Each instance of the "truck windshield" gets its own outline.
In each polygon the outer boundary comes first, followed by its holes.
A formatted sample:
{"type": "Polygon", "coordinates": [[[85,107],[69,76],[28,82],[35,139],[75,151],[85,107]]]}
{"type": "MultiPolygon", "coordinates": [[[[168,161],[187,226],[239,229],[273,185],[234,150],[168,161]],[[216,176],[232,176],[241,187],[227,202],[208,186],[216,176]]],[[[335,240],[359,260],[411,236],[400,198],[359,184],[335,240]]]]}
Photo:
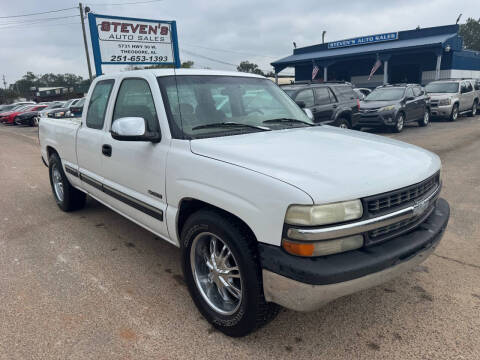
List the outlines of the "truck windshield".
{"type": "Polygon", "coordinates": [[[306,115],[281,89],[268,79],[233,76],[198,75],[178,75],[176,79],[172,76],[159,77],[158,80],[164,100],[173,137],[190,139],[234,135],[242,133],[282,129],[290,127],[298,127],[309,126],[314,124],[306,115]],[[279,121],[268,122],[268,120],[279,120],[279,121]],[[293,121],[284,121],[288,119],[293,121]]]}
{"type": "Polygon", "coordinates": [[[459,88],[459,84],[455,82],[438,82],[436,83],[429,83],[425,88],[426,92],[429,93],[457,93],[459,88]]]}
{"type": "Polygon", "coordinates": [[[403,97],[405,89],[403,88],[398,87],[396,88],[378,88],[372,91],[370,94],[366,96],[364,101],[388,101],[399,100],[403,97]]]}

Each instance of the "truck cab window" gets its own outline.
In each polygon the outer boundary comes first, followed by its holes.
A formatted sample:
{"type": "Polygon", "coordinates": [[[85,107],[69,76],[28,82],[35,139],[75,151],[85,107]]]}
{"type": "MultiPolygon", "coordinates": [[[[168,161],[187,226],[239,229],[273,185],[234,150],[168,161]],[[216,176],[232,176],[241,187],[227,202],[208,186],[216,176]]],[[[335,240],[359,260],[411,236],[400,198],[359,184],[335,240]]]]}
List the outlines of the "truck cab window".
{"type": "Polygon", "coordinates": [[[90,128],[98,129],[102,129],[103,127],[105,115],[106,110],[111,91],[115,80],[104,80],[98,82],[95,87],[93,91],[90,99],[87,113],[86,118],[86,126],[90,128]]]}
{"type": "Polygon", "coordinates": [[[127,78],[122,81],[117,97],[113,114],[112,123],[119,118],[128,117],[141,117],[145,119],[147,123],[147,130],[153,132],[159,132],[159,124],[153,98],[149,84],[146,80],[137,78],[127,78]]]}

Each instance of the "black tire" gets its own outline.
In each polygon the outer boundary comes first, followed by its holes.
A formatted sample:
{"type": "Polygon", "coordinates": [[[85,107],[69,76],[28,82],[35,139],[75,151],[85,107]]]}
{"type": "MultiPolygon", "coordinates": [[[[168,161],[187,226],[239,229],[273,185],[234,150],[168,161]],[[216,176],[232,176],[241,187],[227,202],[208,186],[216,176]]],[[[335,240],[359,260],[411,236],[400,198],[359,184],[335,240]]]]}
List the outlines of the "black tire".
{"type": "Polygon", "coordinates": [[[50,182],[53,194],[56,202],[59,207],[64,211],[68,212],[81,209],[85,206],[86,198],[86,194],[75,188],[71,185],[67,178],[65,174],[58,154],[54,153],[49,157],[49,168],[50,182]],[[59,179],[62,185],[63,191],[63,199],[57,194],[53,180],[55,171],[58,171],[59,175],[59,179]]]}
{"type": "Polygon", "coordinates": [[[458,112],[458,104],[454,104],[452,108],[452,110],[451,114],[449,118],[449,121],[455,122],[458,118],[459,113],[458,112]]]}
{"type": "Polygon", "coordinates": [[[424,127],[428,125],[430,122],[430,112],[428,108],[425,108],[424,113],[424,115],[422,119],[418,121],[418,123],[420,127],[424,127]]]}
{"type": "MultiPolygon", "coordinates": [[[[229,336],[236,337],[244,336],[254,331],[267,323],[275,317],[279,310],[279,306],[275,304],[266,302],[263,291],[262,274],[257,252],[256,241],[242,223],[228,215],[216,210],[199,210],[188,218],[181,233],[182,263],[182,270],[191,296],[200,313],[218,330],[229,336]],[[233,313],[225,315],[214,309],[205,299],[204,294],[197,284],[192,267],[192,253],[196,254],[196,250],[192,248],[204,234],[212,234],[227,245],[233,256],[241,278],[241,299],[233,313]]],[[[218,287],[210,285],[214,291],[218,291],[218,287]]]]}
{"type": "Polygon", "coordinates": [[[398,113],[396,117],[395,125],[392,127],[392,131],[396,133],[399,133],[404,130],[403,129],[405,124],[405,115],[402,113],[398,113]]]}
{"type": "Polygon", "coordinates": [[[478,108],[478,100],[474,100],[471,111],[470,110],[469,116],[473,117],[476,116],[478,108]]]}
{"type": "Polygon", "coordinates": [[[350,129],[350,124],[348,120],[342,117],[341,117],[337,119],[335,123],[337,127],[348,129],[350,129]]]}

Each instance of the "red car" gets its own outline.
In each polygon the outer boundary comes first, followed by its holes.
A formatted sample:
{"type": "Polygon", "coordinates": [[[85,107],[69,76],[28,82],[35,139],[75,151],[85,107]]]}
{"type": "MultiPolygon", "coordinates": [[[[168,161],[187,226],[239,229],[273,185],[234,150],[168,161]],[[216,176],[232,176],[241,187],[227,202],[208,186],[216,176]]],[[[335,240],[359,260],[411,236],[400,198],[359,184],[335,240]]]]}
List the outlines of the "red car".
{"type": "Polygon", "coordinates": [[[0,113],[0,122],[2,123],[13,124],[16,116],[25,112],[36,111],[37,111],[41,110],[46,107],[46,105],[27,105],[20,107],[15,109],[15,110],[3,113],[0,113]]]}

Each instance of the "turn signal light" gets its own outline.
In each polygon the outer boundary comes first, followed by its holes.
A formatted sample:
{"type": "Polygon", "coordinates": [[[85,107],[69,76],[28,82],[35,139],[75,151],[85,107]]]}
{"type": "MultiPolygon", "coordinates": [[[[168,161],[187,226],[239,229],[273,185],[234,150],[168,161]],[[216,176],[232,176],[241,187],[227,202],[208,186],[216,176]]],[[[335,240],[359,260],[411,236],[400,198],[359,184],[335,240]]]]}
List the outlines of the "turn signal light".
{"type": "Polygon", "coordinates": [[[308,257],[313,256],[314,251],[315,247],[313,243],[302,243],[292,242],[288,240],[284,239],[283,240],[283,248],[288,252],[291,254],[295,255],[308,257]]]}

